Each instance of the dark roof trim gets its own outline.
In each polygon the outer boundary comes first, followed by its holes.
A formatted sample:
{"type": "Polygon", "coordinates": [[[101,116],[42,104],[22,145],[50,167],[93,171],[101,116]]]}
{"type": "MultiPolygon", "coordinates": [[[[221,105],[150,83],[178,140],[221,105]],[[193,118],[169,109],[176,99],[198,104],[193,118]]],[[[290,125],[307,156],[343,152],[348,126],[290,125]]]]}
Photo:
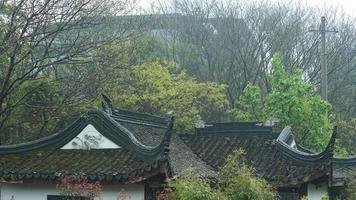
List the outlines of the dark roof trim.
{"type": "Polygon", "coordinates": [[[340,164],[349,164],[356,165],[356,156],[351,156],[349,157],[340,158],[336,157],[336,158],[334,157],[332,161],[333,163],[340,164]]]}
{"type": "Polygon", "coordinates": [[[338,164],[349,164],[356,165],[356,156],[352,156],[352,157],[339,158],[335,157],[337,158],[333,158],[332,162],[338,164]]]}
{"type": "Polygon", "coordinates": [[[166,118],[165,118],[158,116],[145,113],[140,113],[122,109],[113,108],[111,99],[107,96],[105,94],[101,94],[102,102],[102,108],[103,110],[117,121],[135,124],[160,128],[166,128],[167,126],[166,118]]]}
{"type": "MultiPolygon", "coordinates": [[[[351,164],[356,165],[356,156],[352,156],[350,157],[346,157],[342,158],[338,157],[334,157],[332,161],[333,163],[342,164],[351,164]]],[[[338,127],[334,127],[334,131],[336,135],[336,128],[338,127]]]]}
{"type": "Polygon", "coordinates": [[[228,123],[209,123],[204,126],[206,127],[200,128],[196,128],[196,133],[199,134],[235,134],[243,136],[244,135],[248,136],[255,135],[270,135],[272,132],[272,127],[268,126],[264,126],[262,122],[230,122],[228,123]]]}
{"type": "Polygon", "coordinates": [[[308,153],[314,154],[312,153],[315,153],[311,150],[298,144],[296,144],[297,148],[298,149],[303,152],[308,153]]]}
{"type": "Polygon", "coordinates": [[[85,125],[86,120],[84,117],[80,117],[80,118],[74,121],[70,126],[65,129],[58,132],[49,136],[41,138],[40,139],[24,143],[19,144],[7,145],[1,145],[0,148],[0,155],[6,154],[10,154],[21,153],[38,149],[43,148],[58,148],[62,147],[60,145],[64,146],[65,144],[71,140],[85,128],[86,124],[85,125]]]}
{"type": "Polygon", "coordinates": [[[116,121],[120,123],[121,122],[132,124],[143,126],[149,127],[160,128],[165,128],[166,130],[167,126],[166,124],[162,125],[153,124],[148,122],[147,124],[147,122],[139,121],[135,121],[127,119],[122,119],[122,118],[115,115],[116,116],[112,116],[112,118],[116,121]]]}
{"type": "Polygon", "coordinates": [[[164,126],[166,126],[166,120],[165,118],[154,115],[150,115],[150,114],[134,112],[126,110],[120,109],[115,109],[114,108],[112,116],[117,118],[124,119],[131,121],[143,122],[149,124],[154,124],[164,126]]]}
{"type": "Polygon", "coordinates": [[[326,148],[323,152],[317,154],[312,152],[305,151],[301,151],[300,148],[293,148],[290,144],[292,139],[294,138],[291,127],[288,127],[284,128],[279,136],[276,141],[277,148],[284,153],[289,156],[295,159],[305,161],[318,161],[322,159],[328,159],[333,157],[333,153],[335,142],[337,132],[336,131],[336,127],[335,127],[332,135],[326,148]]]}
{"type": "Polygon", "coordinates": [[[88,124],[92,124],[100,133],[121,147],[128,149],[140,157],[147,158],[157,157],[163,153],[167,153],[171,137],[173,125],[173,116],[167,121],[168,125],[164,138],[159,145],[153,147],[142,144],[141,142],[137,140],[133,133],[121,125],[110,116],[104,112],[97,110],[90,110],[85,114],[64,130],[50,136],[26,143],[11,145],[0,146],[0,154],[9,154],[26,152],[43,148],[54,149],[58,149],[65,145],[78,135],[88,124]]]}

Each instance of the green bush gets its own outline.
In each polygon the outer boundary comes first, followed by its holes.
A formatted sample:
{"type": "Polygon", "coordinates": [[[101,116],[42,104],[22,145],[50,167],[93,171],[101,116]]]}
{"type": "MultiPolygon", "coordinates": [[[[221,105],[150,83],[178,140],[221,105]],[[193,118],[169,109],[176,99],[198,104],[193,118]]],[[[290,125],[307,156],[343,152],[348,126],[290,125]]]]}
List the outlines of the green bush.
{"type": "Polygon", "coordinates": [[[231,200],[271,200],[276,199],[277,196],[270,185],[264,179],[256,177],[253,173],[254,169],[244,164],[241,159],[244,153],[243,150],[240,149],[228,157],[225,165],[221,169],[219,173],[219,178],[218,178],[220,190],[226,195],[226,199],[231,200]]]}
{"type": "Polygon", "coordinates": [[[174,194],[173,197],[165,199],[188,200],[270,200],[277,199],[277,196],[272,187],[264,179],[256,177],[253,173],[253,169],[244,164],[240,159],[243,154],[243,150],[238,150],[227,158],[227,162],[221,169],[217,178],[218,185],[217,189],[214,189],[209,186],[209,181],[203,179],[182,177],[169,181],[169,187],[173,190],[174,194]]]}
{"type": "Polygon", "coordinates": [[[276,195],[273,192],[270,185],[263,179],[258,178],[253,175],[251,171],[248,167],[243,167],[237,175],[231,178],[231,183],[224,188],[224,193],[229,200],[271,200],[276,199],[276,195]]]}
{"type": "Polygon", "coordinates": [[[182,177],[184,178],[179,178],[175,180],[170,180],[169,182],[169,186],[174,189],[174,195],[173,199],[178,200],[221,200],[226,199],[221,192],[215,189],[212,189],[207,181],[202,179],[194,178],[182,177]]]}

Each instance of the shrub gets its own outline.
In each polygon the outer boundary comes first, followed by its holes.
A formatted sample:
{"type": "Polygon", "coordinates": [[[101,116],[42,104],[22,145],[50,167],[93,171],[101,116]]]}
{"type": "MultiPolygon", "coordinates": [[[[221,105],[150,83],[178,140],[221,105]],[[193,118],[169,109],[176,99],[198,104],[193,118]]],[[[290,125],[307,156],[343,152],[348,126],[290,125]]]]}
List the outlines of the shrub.
{"type": "Polygon", "coordinates": [[[278,198],[272,187],[263,178],[259,178],[254,175],[254,170],[250,167],[243,163],[241,159],[244,153],[241,149],[228,156],[226,164],[222,167],[219,173],[218,183],[221,191],[225,194],[227,199],[236,200],[272,200],[278,198]]]}
{"type": "Polygon", "coordinates": [[[208,182],[208,181],[202,179],[190,177],[191,178],[185,177],[181,177],[183,178],[174,179],[169,181],[169,187],[174,188],[174,195],[170,197],[171,199],[180,200],[220,200],[225,199],[225,198],[221,192],[215,189],[211,188],[208,182]]]}
{"type": "Polygon", "coordinates": [[[257,177],[253,174],[254,170],[243,163],[240,157],[245,153],[241,150],[238,150],[228,157],[225,165],[221,169],[217,178],[218,186],[216,189],[211,188],[207,179],[192,178],[195,176],[187,177],[181,177],[173,180],[169,180],[168,189],[166,189],[174,192],[174,196],[166,196],[166,198],[160,198],[163,199],[188,200],[272,200],[278,198],[272,187],[268,184],[266,180],[257,177]]]}

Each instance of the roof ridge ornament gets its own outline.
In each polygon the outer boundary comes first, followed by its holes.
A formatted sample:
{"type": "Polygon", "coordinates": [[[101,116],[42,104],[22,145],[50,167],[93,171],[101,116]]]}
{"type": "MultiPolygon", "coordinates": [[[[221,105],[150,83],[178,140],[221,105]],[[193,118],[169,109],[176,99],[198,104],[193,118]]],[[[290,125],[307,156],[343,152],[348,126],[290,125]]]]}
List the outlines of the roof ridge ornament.
{"type": "Polygon", "coordinates": [[[110,115],[112,115],[113,111],[113,108],[111,99],[106,95],[102,93],[101,92],[101,97],[102,109],[107,113],[110,115]]]}
{"type": "Polygon", "coordinates": [[[173,114],[173,111],[168,111],[165,116],[168,128],[165,134],[165,137],[163,142],[164,148],[164,154],[167,155],[168,155],[169,151],[169,148],[172,135],[173,131],[174,122],[175,118],[173,114]]]}
{"type": "Polygon", "coordinates": [[[328,144],[326,148],[326,151],[328,151],[330,157],[332,158],[334,155],[335,145],[337,134],[337,126],[334,126],[332,134],[328,144]]]}
{"type": "Polygon", "coordinates": [[[277,139],[276,142],[277,147],[283,152],[287,155],[289,155],[293,157],[294,158],[307,161],[318,161],[322,159],[329,159],[333,158],[336,138],[337,132],[337,127],[335,126],[331,137],[327,146],[326,147],[321,153],[307,152],[302,151],[297,148],[297,149],[291,147],[288,142],[290,137],[291,137],[292,131],[291,127],[285,127],[277,139]]]}

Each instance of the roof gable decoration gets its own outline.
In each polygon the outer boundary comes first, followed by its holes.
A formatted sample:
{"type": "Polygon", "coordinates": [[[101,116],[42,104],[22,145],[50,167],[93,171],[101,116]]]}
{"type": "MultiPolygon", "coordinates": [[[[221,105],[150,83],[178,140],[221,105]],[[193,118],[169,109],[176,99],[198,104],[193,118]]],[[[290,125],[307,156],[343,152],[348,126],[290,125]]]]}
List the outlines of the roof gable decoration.
{"type": "Polygon", "coordinates": [[[54,149],[52,150],[60,149],[77,137],[90,123],[97,131],[92,131],[95,133],[99,133],[112,142],[121,148],[128,150],[137,156],[146,159],[152,159],[166,156],[169,150],[169,146],[172,132],[174,117],[170,115],[166,119],[166,126],[164,135],[160,143],[154,146],[149,146],[144,144],[136,138],[134,133],[133,133],[118,122],[109,114],[99,110],[90,110],[75,121],[67,128],[52,135],[33,141],[20,144],[8,145],[4,145],[0,146],[0,155],[22,153],[42,149],[54,149]]]}
{"type": "Polygon", "coordinates": [[[69,142],[60,148],[63,149],[81,149],[85,150],[96,149],[116,149],[121,148],[121,147],[100,133],[92,124],[88,124],[78,135],[69,142]]]}
{"type": "Polygon", "coordinates": [[[103,110],[107,113],[111,115],[112,115],[113,111],[113,109],[112,102],[110,98],[104,94],[101,94],[102,102],[101,100],[103,110]]]}

